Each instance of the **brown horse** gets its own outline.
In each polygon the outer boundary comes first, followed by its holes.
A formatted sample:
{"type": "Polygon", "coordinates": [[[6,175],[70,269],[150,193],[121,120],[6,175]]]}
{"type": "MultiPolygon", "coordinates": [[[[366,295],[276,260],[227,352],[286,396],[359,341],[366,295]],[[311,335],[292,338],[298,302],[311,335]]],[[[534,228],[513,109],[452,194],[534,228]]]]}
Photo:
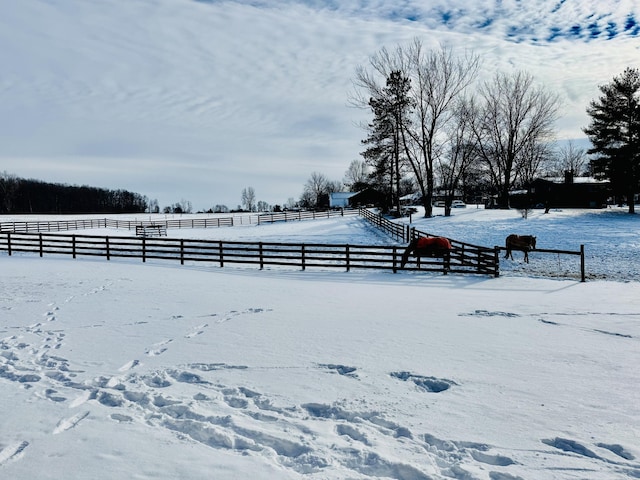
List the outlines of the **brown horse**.
{"type": "Polygon", "coordinates": [[[528,252],[536,248],[536,237],[529,235],[520,236],[518,235],[512,234],[507,236],[505,242],[506,250],[506,254],[504,258],[511,258],[513,261],[512,251],[524,251],[524,261],[529,264],[528,252]]]}
{"type": "Polygon", "coordinates": [[[404,268],[410,255],[413,254],[418,257],[442,257],[445,259],[445,263],[448,264],[449,256],[451,248],[451,243],[446,237],[420,237],[411,241],[402,256],[401,268],[404,268]]]}

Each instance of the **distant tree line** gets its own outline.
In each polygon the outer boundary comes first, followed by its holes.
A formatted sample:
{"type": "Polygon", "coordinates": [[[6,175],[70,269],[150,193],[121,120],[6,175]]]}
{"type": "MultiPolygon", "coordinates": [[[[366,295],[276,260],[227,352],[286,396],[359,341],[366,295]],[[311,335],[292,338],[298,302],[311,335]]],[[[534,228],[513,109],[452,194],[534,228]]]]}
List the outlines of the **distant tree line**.
{"type": "Polygon", "coordinates": [[[96,213],[141,213],[146,211],[149,203],[146,196],[124,190],[112,190],[87,186],[72,186],[63,184],[49,183],[32,179],[24,179],[5,173],[0,174],[0,214],[73,214],[96,213]]]}

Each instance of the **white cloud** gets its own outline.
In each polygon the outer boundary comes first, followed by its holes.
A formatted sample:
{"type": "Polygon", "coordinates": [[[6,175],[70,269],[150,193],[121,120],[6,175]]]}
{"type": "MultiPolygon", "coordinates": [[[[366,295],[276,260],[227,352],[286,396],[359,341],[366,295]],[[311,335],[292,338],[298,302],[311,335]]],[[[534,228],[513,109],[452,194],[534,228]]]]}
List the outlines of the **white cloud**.
{"type": "Polygon", "coordinates": [[[474,49],[485,57],[485,76],[499,69],[525,69],[565,99],[564,116],[559,123],[560,138],[578,138],[587,121],[585,107],[598,93],[597,87],[638,60],[638,49],[632,19],[640,18],[636,2],[538,2],[524,7],[522,2],[491,2],[441,1],[425,6],[419,1],[386,2],[279,1],[229,2],[184,0],[68,1],[3,2],[0,8],[0,170],[45,180],[131,189],[169,205],[185,197],[198,209],[219,204],[238,205],[242,188],[253,185],[259,199],[278,204],[298,195],[311,172],[317,170],[338,181],[361,150],[362,132],[354,124],[367,119],[367,113],[347,106],[355,68],[384,46],[393,47],[419,36],[427,46],[447,45],[474,49]],[[620,34],[612,40],[558,34],[549,42],[550,31],[568,32],[576,24],[588,31],[590,24],[605,25],[614,21],[620,34]]]}

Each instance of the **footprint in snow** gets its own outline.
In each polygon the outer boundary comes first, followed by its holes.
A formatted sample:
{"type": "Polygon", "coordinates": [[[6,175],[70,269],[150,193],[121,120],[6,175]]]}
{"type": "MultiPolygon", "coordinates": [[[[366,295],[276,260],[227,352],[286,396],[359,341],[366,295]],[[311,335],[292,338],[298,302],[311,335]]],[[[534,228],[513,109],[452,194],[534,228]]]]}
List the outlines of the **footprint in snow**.
{"type": "Polygon", "coordinates": [[[482,309],[478,309],[470,313],[462,313],[458,316],[466,316],[489,317],[504,317],[511,318],[518,317],[521,315],[514,313],[510,312],[496,311],[490,311],[482,309]]]}
{"type": "Polygon", "coordinates": [[[204,329],[209,325],[206,323],[196,327],[195,328],[192,332],[185,335],[185,338],[192,338],[196,336],[200,335],[204,333],[204,329]]]}
{"type": "Polygon", "coordinates": [[[354,373],[357,369],[353,367],[337,364],[318,364],[318,367],[327,369],[331,371],[331,373],[338,373],[339,375],[346,376],[354,378],[358,378],[357,374],[354,373]]]}
{"type": "Polygon", "coordinates": [[[171,339],[169,339],[155,344],[150,348],[148,348],[145,352],[146,355],[151,356],[156,356],[160,355],[166,351],[168,349],[164,346],[174,341],[171,339]]]}
{"type": "Polygon", "coordinates": [[[128,362],[118,369],[119,372],[124,372],[132,369],[136,367],[140,364],[140,360],[135,359],[128,362]]]}
{"type": "Polygon", "coordinates": [[[53,432],[54,435],[59,434],[63,432],[73,428],[84,419],[89,415],[89,411],[84,411],[73,416],[65,419],[60,420],[57,425],[53,432]]]}
{"type": "Polygon", "coordinates": [[[439,393],[447,390],[452,386],[457,384],[451,380],[425,376],[413,374],[405,371],[395,372],[390,373],[391,377],[404,381],[411,381],[419,388],[431,393],[439,393]]]}
{"type": "Polygon", "coordinates": [[[1,466],[11,461],[16,460],[20,458],[24,455],[24,450],[29,446],[29,442],[25,441],[21,441],[7,445],[0,450],[0,466],[1,466]]]}

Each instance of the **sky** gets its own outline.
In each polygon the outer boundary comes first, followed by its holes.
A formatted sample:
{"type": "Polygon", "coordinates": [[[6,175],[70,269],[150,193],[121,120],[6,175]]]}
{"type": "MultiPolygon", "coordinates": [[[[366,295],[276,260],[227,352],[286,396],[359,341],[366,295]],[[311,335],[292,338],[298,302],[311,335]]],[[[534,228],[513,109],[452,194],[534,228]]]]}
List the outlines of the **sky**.
{"type": "MultiPolygon", "coordinates": [[[[578,241],[587,243],[587,282],[579,282],[575,256],[572,271],[563,272],[555,255],[532,251],[527,265],[518,251],[512,260],[501,259],[501,277],[409,271],[350,270],[247,265],[151,259],[49,255],[0,252],[0,472],[2,479],[183,480],[256,478],[267,480],[534,480],[632,480],[640,477],[640,368],[640,293],[637,219],[621,209],[536,211],[525,221],[513,210],[456,209],[453,217],[419,218],[418,228],[444,233],[447,218],[456,222],[455,240],[482,240],[490,246],[507,231],[536,232],[539,246],[576,249],[578,241]]],[[[328,219],[203,229],[168,229],[168,237],[254,242],[393,244],[397,243],[356,215],[328,219]]],[[[68,234],[134,237],[133,230],[59,232],[68,234]]]]}
{"type": "Polygon", "coordinates": [[[310,174],[318,171],[332,180],[342,180],[351,161],[361,158],[362,123],[370,119],[369,112],[350,106],[356,67],[368,65],[369,58],[385,47],[390,49],[420,39],[427,48],[446,46],[462,53],[468,48],[484,59],[478,82],[488,79],[497,71],[527,70],[544,87],[558,94],[563,102],[557,126],[557,139],[589,146],[581,129],[587,125],[586,105],[599,94],[598,85],[606,84],[627,67],[639,67],[640,6],[637,1],[482,1],[450,0],[424,3],[416,0],[339,2],[331,0],[296,1],[132,0],[117,2],[106,0],[35,0],[0,4],[0,172],[52,182],[130,190],[159,201],[160,207],[187,200],[196,211],[223,204],[233,208],[240,204],[242,189],[253,186],[257,200],[280,205],[299,197],[310,174]]]}

